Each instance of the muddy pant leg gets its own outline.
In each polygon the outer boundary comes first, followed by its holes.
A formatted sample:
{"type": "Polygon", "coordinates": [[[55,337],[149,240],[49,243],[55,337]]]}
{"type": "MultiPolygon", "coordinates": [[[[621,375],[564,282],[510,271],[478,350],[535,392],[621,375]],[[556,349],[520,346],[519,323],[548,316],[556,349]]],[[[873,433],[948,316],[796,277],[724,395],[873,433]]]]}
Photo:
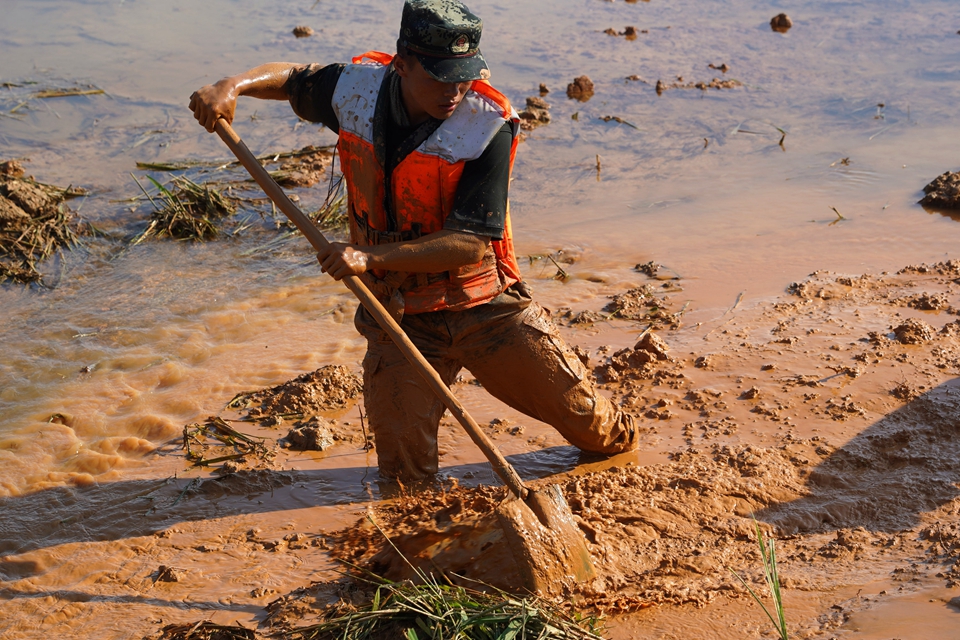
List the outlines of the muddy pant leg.
{"type": "Polygon", "coordinates": [[[632,418],[599,393],[582,362],[565,343],[540,306],[534,302],[517,316],[478,332],[469,351],[481,356],[463,357],[465,363],[487,391],[509,405],[556,428],[569,442],[584,451],[611,454],[636,449],[636,432],[632,418]]]}
{"type": "MultiPolygon", "coordinates": [[[[436,473],[438,469],[438,455],[437,438],[438,426],[445,407],[395,345],[378,327],[366,325],[358,313],[357,325],[368,341],[368,350],[363,362],[363,392],[368,421],[374,434],[380,474],[386,478],[394,478],[406,482],[420,480],[436,473]]],[[[430,344],[416,344],[449,386],[461,368],[454,360],[436,356],[438,351],[430,344]]],[[[408,329],[408,333],[416,343],[417,331],[408,329]]]]}

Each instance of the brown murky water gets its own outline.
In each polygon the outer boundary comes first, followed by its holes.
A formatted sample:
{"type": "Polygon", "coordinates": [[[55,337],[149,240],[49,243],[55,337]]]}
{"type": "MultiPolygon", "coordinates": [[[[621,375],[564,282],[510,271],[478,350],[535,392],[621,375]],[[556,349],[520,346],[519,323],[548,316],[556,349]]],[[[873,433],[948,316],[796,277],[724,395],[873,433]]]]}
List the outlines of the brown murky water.
{"type": "MultiPolygon", "coordinates": [[[[743,293],[742,308],[769,298],[816,269],[863,274],[956,257],[960,220],[916,206],[923,184],[956,165],[956,106],[960,97],[960,13],[952,0],[825,4],[805,0],[787,8],[795,26],[785,34],[772,32],[768,21],[784,7],[744,2],[562,0],[554,3],[473,1],[470,5],[485,20],[484,49],[496,85],[519,105],[545,82],[553,120],[521,145],[511,196],[520,254],[561,250],[579,256],[566,283],[551,279],[556,269],[532,261],[526,272],[543,303],[554,308],[600,309],[608,296],[642,280],[632,266],[655,259],[682,276],[688,324],[715,322],[743,293]],[[658,96],[654,84],[680,82],[737,79],[744,86],[725,90],[671,89],[658,96]],[[595,96],[583,103],[566,99],[565,84],[585,73],[595,84],[595,96]],[[602,33],[628,25],[640,30],[634,41],[602,33]]],[[[249,564],[248,530],[264,539],[345,526],[375,490],[375,455],[351,450],[281,458],[290,473],[278,483],[235,488],[196,499],[182,492],[194,476],[173,446],[153,450],[179,435],[183,425],[216,413],[239,391],[271,385],[331,362],[358,368],[363,348],[350,323],[353,305],[345,292],[318,273],[304,244],[259,249],[276,235],[249,210],[254,226],[247,232],[205,245],[155,241],[124,250],[119,243],[93,241],[46,266],[52,290],[0,287],[0,596],[2,637],[131,637],[154,630],[158,620],[252,621],[273,596],[329,574],[331,561],[317,548],[278,553],[270,566],[249,564]],[[158,565],[189,566],[196,577],[186,585],[152,581],[158,565]]],[[[135,162],[227,158],[226,148],[197,127],[184,106],[195,87],[266,60],[341,61],[370,48],[392,47],[400,2],[191,3],[187,2],[12,0],[3,4],[0,80],[0,94],[0,158],[29,158],[26,170],[44,182],[85,186],[92,194],[71,206],[108,233],[131,235],[143,228],[150,206],[136,201],[135,162]],[[67,87],[92,82],[107,94],[28,101],[33,87],[67,87]],[[298,40],[290,32],[298,24],[311,25],[317,34],[298,40]]],[[[932,581],[925,590],[854,615],[844,629],[860,638],[949,637],[957,616],[932,581]]],[[[676,608],[623,621],[621,637],[744,637],[757,632],[753,611],[739,603],[704,612],[676,608]]],[[[332,134],[292,118],[286,106],[243,102],[235,127],[257,153],[332,142],[332,134]]],[[[542,452],[518,458],[520,474],[532,478],[575,467],[578,456],[548,429],[527,425],[542,452]]],[[[466,482],[491,482],[492,474],[452,426],[446,432],[441,465],[466,482]]],[[[619,325],[576,334],[583,346],[628,345],[643,326],[619,325]]],[[[468,386],[459,392],[478,419],[524,420],[468,386]]],[[[635,459],[640,464],[663,462],[680,441],[663,436],[635,459]]],[[[506,454],[529,453],[527,442],[505,441],[506,454]]],[[[322,193],[298,191],[305,206],[320,202],[322,193]]],[[[810,594],[802,606],[814,611],[825,602],[810,594]]],[[[358,421],[355,408],[341,420],[358,421]]]]}

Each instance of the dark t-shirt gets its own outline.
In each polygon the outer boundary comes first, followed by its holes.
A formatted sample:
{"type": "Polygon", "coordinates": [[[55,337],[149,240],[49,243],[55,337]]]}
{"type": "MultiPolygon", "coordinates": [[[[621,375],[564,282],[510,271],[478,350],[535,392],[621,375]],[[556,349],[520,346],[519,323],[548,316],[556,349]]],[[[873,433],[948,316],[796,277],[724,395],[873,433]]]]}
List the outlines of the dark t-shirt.
{"type": "MultiPolygon", "coordinates": [[[[509,182],[509,166],[513,135],[511,124],[505,123],[478,159],[464,162],[464,167],[455,196],[452,210],[444,224],[444,229],[467,232],[502,240],[504,230],[509,182]]],[[[332,105],[335,88],[345,65],[335,64],[324,66],[313,64],[291,75],[288,86],[291,106],[297,115],[307,121],[321,123],[335,133],[339,133],[339,125],[332,105]]],[[[417,127],[402,128],[388,121],[386,140],[390,155],[417,127]]]]}

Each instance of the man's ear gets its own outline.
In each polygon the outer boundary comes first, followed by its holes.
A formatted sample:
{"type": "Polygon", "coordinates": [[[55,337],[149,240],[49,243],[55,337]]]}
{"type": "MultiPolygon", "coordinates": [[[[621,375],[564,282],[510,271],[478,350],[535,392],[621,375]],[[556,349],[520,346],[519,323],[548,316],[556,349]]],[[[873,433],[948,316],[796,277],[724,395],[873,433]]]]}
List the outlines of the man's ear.
{"type": "Polygon", "coordinates": [[[398,75],[402,78],[408,77],[409,72],[409,64],[407,60],[398,54],[393,57],[393,65],[398,75]]]}

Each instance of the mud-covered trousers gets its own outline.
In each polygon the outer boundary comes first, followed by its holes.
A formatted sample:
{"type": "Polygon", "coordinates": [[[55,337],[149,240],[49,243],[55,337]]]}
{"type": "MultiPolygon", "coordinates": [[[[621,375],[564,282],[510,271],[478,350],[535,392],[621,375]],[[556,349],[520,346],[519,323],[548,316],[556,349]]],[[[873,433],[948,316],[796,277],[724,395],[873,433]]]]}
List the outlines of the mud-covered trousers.
{"type": "MultiPolygon", "coordinates": [[[[400,325],[449,387],[464,366],[490,394],[527,415],[551,425],[573,445],[587,452],[611,454],[636,448],[636,432],[631,418],[598,392],[581,360],[563,341],[544,309],[515,286],[483,305],[460,311],[440,311],[404,316],[400,325]]],[[[368,420],[374,434],[381,477],[410,481],[422,479],[438,472],[438,426],[445,407],[372,317],[360,306],[354,323],[369,344],[363,363],[363,391],[368,420]]]]}

